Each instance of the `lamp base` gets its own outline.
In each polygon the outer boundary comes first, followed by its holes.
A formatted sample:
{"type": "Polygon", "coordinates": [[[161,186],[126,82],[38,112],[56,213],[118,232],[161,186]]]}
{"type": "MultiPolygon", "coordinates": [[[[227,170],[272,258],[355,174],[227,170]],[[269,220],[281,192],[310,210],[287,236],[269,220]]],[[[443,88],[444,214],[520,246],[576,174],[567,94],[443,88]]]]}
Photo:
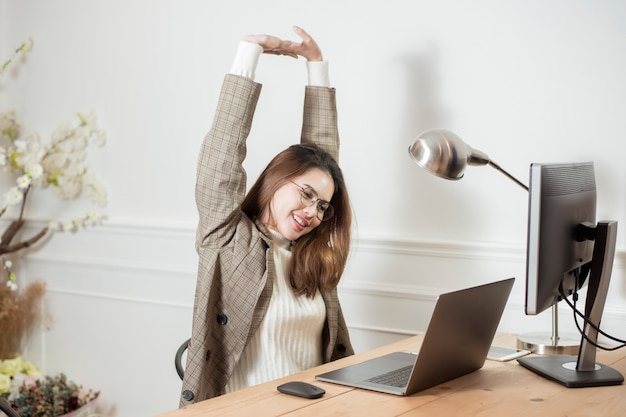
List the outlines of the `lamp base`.
{"type": "Polygon", "coordinates": [[[555,344],[550,334],[546,333],[530,333],[523,335],[519,335],[517,341],[517,347],[521,349],[527,350],[533,353],[541,355],[577,355],[580,348],[580,337],[566,336],[559,336],[558,340],[555,344]]]}

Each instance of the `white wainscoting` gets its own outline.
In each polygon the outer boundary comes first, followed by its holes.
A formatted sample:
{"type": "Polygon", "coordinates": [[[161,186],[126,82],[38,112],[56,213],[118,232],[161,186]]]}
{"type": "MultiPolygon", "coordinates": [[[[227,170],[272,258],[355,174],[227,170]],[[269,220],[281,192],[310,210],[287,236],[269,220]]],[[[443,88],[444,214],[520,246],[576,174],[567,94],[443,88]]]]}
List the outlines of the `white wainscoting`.
{"type": "MultiPolygon", "coordinates": [[[[68,235],[57,235],[41,249],[29,255],[23,268],[30,279],[44,279],[48,285],[45,307],[51,318],[50,328],[30,340],[29,352],[47,374],[62,371],[72,380],[101,390],[100,406],[106,415],[121,417],[151,416],[177,407],[180,385],[173,363],[175,350],[190,334],[197,261],[194,245],[194,228],[190,226],[142,226],[110,221],[99,227],[68,235]]],[[[355,241],[351,258],[340,287],[340,297],[356,351],[363,351],[425,330],[436,298],[439,293],[515,276],[517,280],[500,325],[500,331],[518,333],[540,330],[550,332],[550,312],[532,318],[524,315],[524,249],[521,244],[460,242],[432,242],[394,239],[390,237],[360,235],[355,241]]],[[[619,336],[626,336],[626,297],[624,281],[624,251],[619,251],[615,262],[611,292],[605,311],[603,324],[606,330],[619,336]]],[[[568,309],[561,307],[561,332],[574,332],[575,328],[568,309]]]]}
{"type": "Polygon", "coordinates": [[[104,415],[120,417],[151,416],[177,407],[181,381],[174,369],[174,355],[179,345],[190,336],[197,261],[194,246],[194,230],[189,227],[166,227],[138,226],[108,222],[102,226],[70,235],[58,234],[40,250],[27,258],[26,270],[29,277],[46,281],[48,286],[45,306],[51,317],[51,325],[31,347],[32,351],[41,352],[38,360],[47,373],[64,372],[75,381],[101,390],[100,404],[104,415]]]}

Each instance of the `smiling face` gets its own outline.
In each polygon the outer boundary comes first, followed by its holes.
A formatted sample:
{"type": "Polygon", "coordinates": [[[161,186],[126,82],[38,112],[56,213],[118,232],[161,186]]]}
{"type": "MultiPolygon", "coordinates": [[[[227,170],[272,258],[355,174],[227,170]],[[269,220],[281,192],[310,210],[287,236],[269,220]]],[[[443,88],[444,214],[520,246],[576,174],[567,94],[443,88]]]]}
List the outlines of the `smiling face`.
{"type": "Polygon", "coordinates": [[[301,201],[301,187],[313,189],[314,198],[330,202],[334,193],[334,181],[328,173],[318,168],[307,170],[303,175],[292,178],[279,188],[274,194],[271,200],[269,210],[265,210],[262,216],[263,222],[267,227],[277,231],[288,240],[296,240],[316,228],[321,223],[317,214],[317,203],[307,208],[301,201]]]}

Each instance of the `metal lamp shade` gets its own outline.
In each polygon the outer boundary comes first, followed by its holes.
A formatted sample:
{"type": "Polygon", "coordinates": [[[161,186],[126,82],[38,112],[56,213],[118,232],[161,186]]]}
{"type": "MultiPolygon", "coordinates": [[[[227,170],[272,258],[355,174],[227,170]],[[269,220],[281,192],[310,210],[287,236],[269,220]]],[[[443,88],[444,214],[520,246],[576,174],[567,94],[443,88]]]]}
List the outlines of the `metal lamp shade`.
{"type": "Polygon", "coordinates": [[[416,137],[408,149],[410,157],[421,167],[442,178],[452,180],[462,179],[466,165],[479,166],[488,165],[496,169],[523,188],[528,191],[528,187],[493,161],[484,153],[472,148],[452,132],[444,129],[431,129],[423,132],[416,137]]]}
{"type": "Polygon", "coordinates": [[[409,148],[409,155],[418,165],[436,175],[443,178],[451,180],[457,180],[462,178],[470,156],[472,155],[472,151],[471,147],[461,140],[457,135],[450,131],[443,129],[431,129],[423,132],[417,136],[409,148]]]}

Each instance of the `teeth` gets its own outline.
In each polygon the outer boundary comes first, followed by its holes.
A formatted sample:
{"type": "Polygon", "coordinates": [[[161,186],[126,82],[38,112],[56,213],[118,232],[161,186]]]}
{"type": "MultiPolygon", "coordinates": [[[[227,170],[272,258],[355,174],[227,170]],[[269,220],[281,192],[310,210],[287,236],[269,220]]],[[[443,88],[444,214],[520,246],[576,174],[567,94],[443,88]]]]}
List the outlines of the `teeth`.
{"type": "Polygon", "coordinates": [[[300,217],[293,215],[294,219],[297,223],[303,227],[307,227],[306,223],[300,217]]]}

